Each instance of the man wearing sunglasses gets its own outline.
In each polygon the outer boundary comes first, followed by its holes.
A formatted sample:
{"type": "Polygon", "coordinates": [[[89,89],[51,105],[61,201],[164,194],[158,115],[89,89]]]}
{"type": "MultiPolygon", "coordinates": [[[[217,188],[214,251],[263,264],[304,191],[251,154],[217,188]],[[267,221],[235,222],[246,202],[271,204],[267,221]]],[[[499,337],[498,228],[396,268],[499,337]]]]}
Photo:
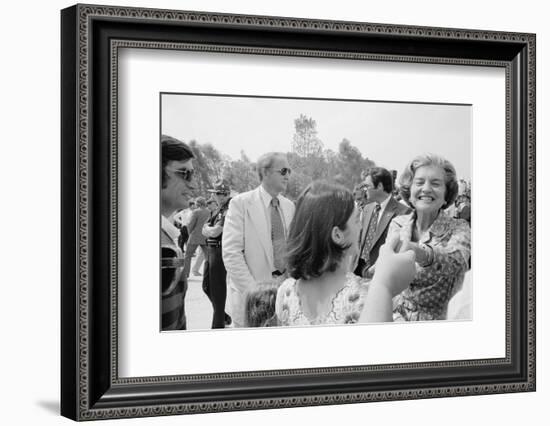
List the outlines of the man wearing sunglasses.
{"type": "Polygon", "coordinates": [[[184,264],[183,252],[178,244],[179,230],[169,219],[174,212],[180,209],[187,208],[189,199],[194,188],[193,181],[194,171],[192,161],[194,155],[188,145],[174,138],[162,135],[161,140],[161,157],[162,161],[161,188],[161,268],[162,272],[161,295],[161,330],[181,330],[186,329],[186,321],[184,305],[184,300],[187,288],[187,282],[182,273],[184,264]]]}
{"type": "Polygon", "coordinates": [[[271,281],[284,274],[286,268],[284,262],[286,236],[295,210],[294,203],[280,194],[286,190],[291,172],[286,155],[282,153],[267,153],[258,158],[257,167],[258,175],[261,183],[259,187],[251,191],[240,194],[231,200],[225,221],[222,243],[223,260],[228,274],[228,291],[226,309],[233,319],[234,327],[245,327],[245,304],[247,292],[255,289],[259,283],[271,281]]]}

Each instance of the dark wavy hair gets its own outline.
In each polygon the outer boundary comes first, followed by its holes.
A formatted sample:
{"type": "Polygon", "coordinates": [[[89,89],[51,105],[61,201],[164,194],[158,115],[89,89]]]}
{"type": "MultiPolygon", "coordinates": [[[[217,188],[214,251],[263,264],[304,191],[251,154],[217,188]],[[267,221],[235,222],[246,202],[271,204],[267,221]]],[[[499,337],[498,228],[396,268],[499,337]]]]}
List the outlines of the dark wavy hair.
{"type": "Polygon", "coordinates": [[[444,173],[446,191],[445,192],[445,203],[441,209],[445,209],[455,202],[458,192],[458,185],[456,171],[453,165],[447,160],[434,154],[428,154],[415,157],[406,167],[400,177],[399,181],[400,185],[399,190],[402,197],[410,206],[414,208],[410,201],[411,192],[410,188],[416,172],[420,167],[427,166],[435,166],[441,168],[444,173]]]}
{"type": "Polygon", "coordinates": [[[287,243],[287,269],[290,276],[296,279],[309,279],[319,277],[325,272],[333,272],[341,261],[345,251],[350,245],[342,246],[335,243],[332,238],[332,230],[336,226],[345,231],[347,223],[355,208],[354,198],[351,192],[343,186],[323,181],[313,181],[298,197],[295,214],[291,223],[287,243]]]}
{"type": "Polygon", "coordinates": [[[165,188],[166,184],[167,176],[165,169],[169,161],[185,161],[195,157],[190,147],[185,143],[172,137],[165,135],[161,135],[161,147],[162,169],[162,188],[165,188]]]}

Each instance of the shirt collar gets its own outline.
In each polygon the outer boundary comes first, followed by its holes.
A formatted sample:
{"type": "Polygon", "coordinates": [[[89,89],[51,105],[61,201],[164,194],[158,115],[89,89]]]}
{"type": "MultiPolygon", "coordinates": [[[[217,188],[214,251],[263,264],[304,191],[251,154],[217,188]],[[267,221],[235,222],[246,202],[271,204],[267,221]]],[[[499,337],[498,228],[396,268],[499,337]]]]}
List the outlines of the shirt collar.
{"type": "Polygon", "coordinates": [[[279,201],[280,202],[279,196],[275,197],[273,197],[264,189],[262,185],[260,185],[259,190],[260,194],[264,207],[268,208],[271,204],[271,200],[276,197],[279,201]]]}
{"type": "Polygon", "coordinates": [[[176,244],[177,246],[177,242],[180,234],[180,230],[167,218],[163,215],[161,215],[161,226],[162,228],[170,237],[176,244]]]}
{"type": "Polygon", "coordinates": [[[381,207],[380,211],[383,212],[388,204],[390,200],[391,196],[391,194],[389,194],[384,201],[380,203],[380,207],[381,207]]]}
{"type": "MultiPolygon", "coordinates": [[[[435,220],[429,228],[421,242],[426,242],[431,240],[432,236],[435,237],[440,238],[452,229],[453,219],[445,211],[441,210],[435,220]]],[[[408,215],[397,216],[394,220],[401,226],[406,235],[411,236],[416,222],[417,216],[416,212],[414,211],[408,215]]]]}

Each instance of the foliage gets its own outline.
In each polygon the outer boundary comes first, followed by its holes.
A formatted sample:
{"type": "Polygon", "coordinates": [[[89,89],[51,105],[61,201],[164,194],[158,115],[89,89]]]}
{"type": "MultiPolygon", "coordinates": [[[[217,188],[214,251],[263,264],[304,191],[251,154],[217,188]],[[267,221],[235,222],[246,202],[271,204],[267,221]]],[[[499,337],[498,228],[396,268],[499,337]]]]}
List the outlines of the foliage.
{"type": "MultiPolygon", "coordinates": [[[[323,179],[339,183],[352,190],[355,185],[363,180],[364,172],[375,165],[373,161],[363,156],[357,147],[353,146],[349,139],[343,138],[338,147],[338,152],[328,149],[324,149],[324,143],[318,138],[316,123],[314,119],[301,114],[294,122],[295,132],[291,145],[292,151],[287,153],[288,162],[292,171],[286,193],[289,198],[294,199],[314,180],[323,179]]],[[[253,189],[259,185],[259,179],[253,162],[241,151],[240,158],[235,160],[223,155],[214,147],[210,144],[201,144],[193,140],[190,145],[195,155],[195,165],[197,180],[197,190],[195,195],[205,195],[207,190],[219,179],[225,179],[234,192],[240,193],[253,189]]]]}
{"type": "Polygon", "coordinates": [[[292,152],[301,157],[307,158],[310,156],[319,156],[322,154],[323,144],[317,136],[316,122],[314,119],[301,114],[300,117],[294,120],[295,132],[291,146],[292,148],[292,152]]]}

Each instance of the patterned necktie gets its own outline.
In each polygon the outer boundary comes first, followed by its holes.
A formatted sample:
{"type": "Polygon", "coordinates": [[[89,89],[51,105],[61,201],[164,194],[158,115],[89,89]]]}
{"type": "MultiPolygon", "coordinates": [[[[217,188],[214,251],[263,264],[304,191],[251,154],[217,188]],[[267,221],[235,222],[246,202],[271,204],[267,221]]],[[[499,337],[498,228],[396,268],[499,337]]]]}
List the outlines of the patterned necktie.
{"type": "Polygon", "coordinates": [[[379,213],[381,208],[380,204],[376,204],[372,213],[368,227],[366,236],[362,251],[361,256],[367,263],[367,268],[371,266],[370,263],[370,253],[371,247],[373,243],[377,228],[378,222],[379,213]]]}
{"type": "Polygon", "coordinates": [[[273,246],[274,266],[280,272],[284,272],[284,260],[283,262],[285,240],[284,227],[278,207],[280,201],[276,198],[271,199],[271,237],[273,246]]]}

